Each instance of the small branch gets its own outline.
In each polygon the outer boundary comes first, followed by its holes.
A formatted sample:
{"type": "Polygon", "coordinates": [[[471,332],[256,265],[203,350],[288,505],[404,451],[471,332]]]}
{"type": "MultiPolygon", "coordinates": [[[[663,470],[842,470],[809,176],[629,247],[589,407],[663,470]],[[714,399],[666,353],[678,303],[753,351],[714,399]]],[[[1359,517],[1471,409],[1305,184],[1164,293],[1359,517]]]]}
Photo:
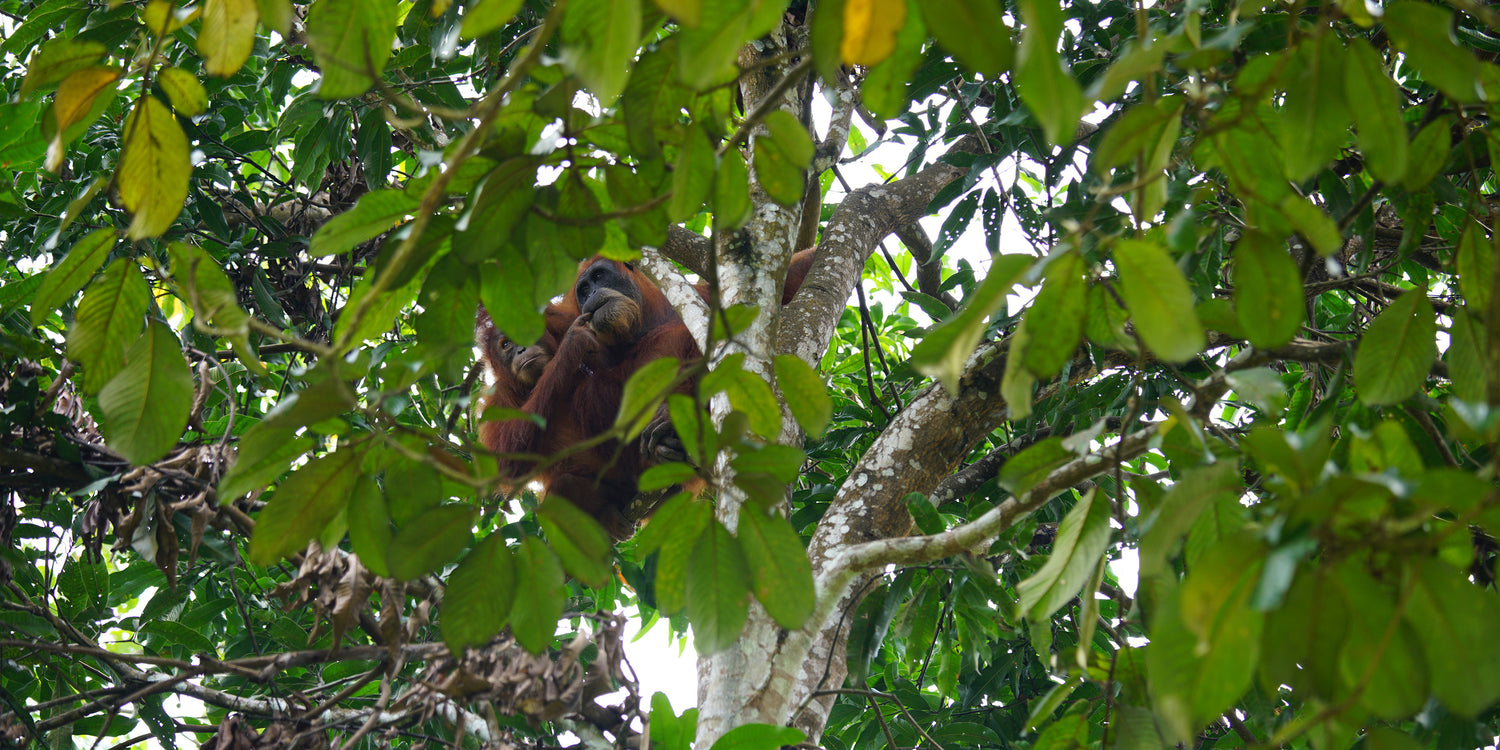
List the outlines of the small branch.
{"type": "Polygon", "coordinates": [[[780,104],[781,95],[800,80],[812,68],[812,59],[810,55],[804,55],[800,61],[795,65],[769,90],[756,108],[746,116],[734,134],[719,146],[716,154],[722,157],[729,149],[737,147],[762,120],[780,104]]]}

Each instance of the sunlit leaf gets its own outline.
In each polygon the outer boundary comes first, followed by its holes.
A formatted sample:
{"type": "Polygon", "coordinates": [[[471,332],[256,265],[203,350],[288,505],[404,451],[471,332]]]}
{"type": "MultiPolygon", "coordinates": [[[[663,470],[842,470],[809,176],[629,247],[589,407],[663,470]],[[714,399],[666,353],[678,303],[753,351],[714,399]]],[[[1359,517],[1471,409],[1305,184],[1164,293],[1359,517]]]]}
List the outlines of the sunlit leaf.
{"type": "Polygon", "coordinates": [[[66,301],[73,297],[100,269],[117,240],[117,231],[110,229],[100,229],[92,232],[79,240],[59,263],[49,271],[33,299],[30,312],[33,325],[40,325],[42,321],[66,301]]]}
{"type": "Polygon", "coordinates": [[[1031,265],[1033,259],[1027,255],[995,255],[988,275],[978,289],[965,300],[965,305],[956,315],[930,331],[913,350],[910,364],[920,373],[936,380],[951,394],[957,395],[959,377],[967,360],[977,347],[986,327],[985,320],[1004,305],[1007,296],[1024,271],[1031,265]]]}
{"type": "Polygon", "coordinates": [[[1017,584],[1020,610],[1035,622],[1045,622],[1059,609],[1079,594],[1080,590],[1108,546],[1111,535],[1109,501],[1091,489],[1068,513],[1058,527],[1052,552],[1039,572],[1017,584]]]}
{"type": "Polygon", "coordinates": [[[85,291],[75,313],[74,326],[68,331],[67,350],[68,357],[84,366],[84,390],[89,393],[97,392],[124,364],[126,351],[136,339],[150,302],[150,290],[136,263],[130,258],[121,258],[108,265],[103,272],[85,291]]]}
{"type": "Polygon", "coordinates": [[[255,26],[259,16],[256,0],[205,0],[202,17],[202,28],[197,39],[197,49],[204,59],[204,68],[208,74],[223,77],[233,75],[242,67],[253,49],[255,41],[255,26]]]}
{"type": "Polygon", "coordinates": [[[992,79],[1010,67],[1014,53],[1010,30],[1004,22],[1002,8],[999,4],[983,0],[924,0],[917,3],[927,27],[942,46],[953,53],[965,66],[992,79]]]}
{"type": "Polygon", "coordinates": [[[1388,184],[1400,184],[1407,171],[1408,142],[1406,126],[1401,117],[1400,94],[1388,75],[1378,54],[1363,38],[1355,37],[1349,41],[1345,73],[1347,97],[1356,104],[1350,108],[1356,127],[1360,149],[1364,155],[1371,173],[1388,184]]]}
{"type": "Polygon", "coordinates": [[[819,374],[799,358],[792,355],[777,355],[775,362],[777,384],[793,416],[807,433],[815,439],[822,436],[832,415],[833,403],[819,374]]]}
{"type": "Polygon", "coordinates": [[[612,106],[623,91],[641,34],[642,17],[639,0],[570,0],[561,29],[564,44],[562,60],[596,96],[604,107],[612,106]]]}
{"type": "Polygon", "coordinates": [[[154,237],[166,231],[181,212],[187,195],[188,181],[191,171],[187,138],[171,111],[153,96],[144,96],[126,120],[123,145],[116,181],[122,203],[134,215],[127,235],[132,240],[154,237]]]}
{"type": "Polygon", "coordinates": [[[785,206],[795,205],[802,199],[806,171],[814,154],[814,146],[805,128],[788,112],[777,110],[767,115],[764,123],[770,135],[756,138],[753,161],[757,181],[775,201],[785,206]]]}
{"type": "Polygon", "coordinates": [[[553,497],[542,503],[537,512],[537,519],[566,571],[587,585],[596,587],[604,585],[612,573],[609,561],[611,546],[609,536],[596,520],[573,504],[560,497],[553,497]]]}

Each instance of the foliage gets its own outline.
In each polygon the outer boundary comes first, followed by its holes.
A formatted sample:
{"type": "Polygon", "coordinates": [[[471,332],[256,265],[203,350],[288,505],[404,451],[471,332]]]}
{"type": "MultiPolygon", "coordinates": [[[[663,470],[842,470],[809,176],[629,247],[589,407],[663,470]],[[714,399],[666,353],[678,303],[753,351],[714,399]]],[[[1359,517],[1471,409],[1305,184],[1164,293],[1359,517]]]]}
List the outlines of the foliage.
{"type": "Polygon", "coordinates": [[[1500,15],[1467,0],[1272,4],[931,0],[654,0],[379,0],[119,2],[0,0],[0,177],[0,581],[0,743],[222,743],[559,746],[569,732],[590,744],[764,748],[809,741],[828,747],[1483,747],[1500,733],[1500,609],[1494,569],[1500,523],[1500,267],[1495,260],[1490,102],[1500,99],[1500,15]],[[676,368],[661,362],[631,381],[614,438],[635,436],[664,399],[690,462],[656,465],[642,480],[655,516],[621,546],[569,504],[497,490],[495,462],[473,438],[482,387],[471,344],[477,304],[518,342],[541,335],[543,306],[571,284],[578,261],[596,254],[641,260],[670,293],[684,268],[708,282],[710,303],[675,294],[708,351],[691,396],[674,392],[676,368]],[[706,702],[679,715],[660,694],[643,706],[623,659],[621,608],[695,636],[706,702]],[[820,247],[813,279],[784,311],[776,287],[798,236],[820,247]],[[874,169],[887,184],[849,185],[850,161],[874,169]],[[959,238],[980,238],[993,258],[977,263],[959,238]],[[1109,562],[1139,559],[1136,589],[1109,562]],[[697,475],[706,495],[670,492],[697,475]]]}

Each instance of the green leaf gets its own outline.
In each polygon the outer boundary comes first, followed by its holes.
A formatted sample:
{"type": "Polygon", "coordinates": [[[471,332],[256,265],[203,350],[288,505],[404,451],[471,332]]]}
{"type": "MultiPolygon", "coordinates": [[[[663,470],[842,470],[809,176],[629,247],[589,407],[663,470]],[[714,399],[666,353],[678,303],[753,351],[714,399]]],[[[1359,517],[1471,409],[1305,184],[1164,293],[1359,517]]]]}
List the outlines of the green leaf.
{"type": "Polygon", "coordinates": [[[643,555],[659,550],[655,586],[657,607],[668,615],[682,611],[686,604],[689,560],[697,542],[712,520],[712,508],[709,503],[693,499],[685,493],[662,506],[636,538],[638,552],[643,555]]]}
{"type": "Polygon", "coordinates": [[[1165,360],[1171,362],[1184,362],[1194,357],[1206,344],[1204,332],[1194,310],[1193,294],[1181,272],[1163,247],[1153,242],[1133,239],[1119,239],[1114,248],[1114,259],[1121,278],[1121,294],[1136,326],[1137,332],[1148,348],[1165,360]]]}
{"type": "Polygon", "coordinates": [[[126,359],[126,365],[98,392],[102,431],[109,446],[135,465],[149,464],[162,457],[177,444],[187,423],[194,399],[193,379],[176,334],[164,324],[153,322],[133,346],[126,359]]]}
{"type": "Polygon", "coordinates": [[[1435,696],[1454,714],[1472,719],[1500,699],[1500,642],[1492,637],[1494,624],[1500,621],[1500,602],[1492,592],[1470,583],[1467,574],[1428,560],[1415,579],[1405,616],[1421,641],[1435,696]]]}
{"type": "Polygon", "coordinates": [[[1471,52],[1458,45],[1452,33],[1453,11],[1447,8],[1422,2],[1402,1],[1386,8],[1383,26],[1396,47],[1421,71],[1423,78],[1459,104],[1480,101],[1482,94],[1479,84],[1479,63],[1471,52]]]}
{"type": "Polygon", "coordinates": [[[743,724],[727,732],[712,744],[711,750],[774,750],[779,747],[796,745],[806,739],[806,735],[800,730],[792,727],[763,724],[743,724]]]}
{"type": "Polygon", "coordinates": [[[641,35],[642,18],[639,0],[570,0],[561,27],[563,62],[599,100],[602,107],[612,107],[623,92],[641,35]]]}
{"type": "MultiPolygon", "coordinates": [[[[535,189],[537,160],[529,155],[505,160],[489,172],[476,186],[468,201],[470,208],[453,237],[453,250],[465,261],[474,262],[495,256],[501,247],[511,242],[516,229],[527,215],[535,201],[537,193],[535,189]]],[[[405,213],[399,203],[391,207],[396,214],[384,220],[399,220],[405,213]]],[[[376,226],[383,220],[377,216],[371,216],[376,226]]]]}
{"type": "MultiPolygon", "coordinates": [[[[351,495],[347,513],[349,524],[348,531],[352,550],[369,570],[379,576],[390,576],[386,561],[390,542],[393,535],[386,499],[379,485],[372,476],[367,474],[360,477],[351,495]]],[[[453,582],[449,580],[450,596],[453,582]]]]}
{"type": "Polygon", "coordinates": [[[747,584],[749,577],[745,559],[737,540],[717,521],[713,521],[693,546],[686,578],[687,613],[693,628],[695,646],[700,654],[711,654],[729,646],[737,639],[743,627],[748,613],[749,591],[747,584]]]}
{"type": "Polygon", "coordinates": [[[566,571],[588,586],[601,587],[610,579],[612,571],[610,560],[611,543],[608,534],[596,520],[573,504],[559,497],[549,498],[538,507],[537,519],[566,571]]]}
{"type": "Polygon", "coordinates": [[[814,145],[805,128],[790,113],[778,109],[767,115],[763,123],[769,132],[754,139],[754,170],[758,183],[772,199],[784,206],[793,206],[801,201],[805,185],[805,175],[814,154],[814,145]]]}
{"type": "Polygon", "coordinates": [[[672,193],[667,203],[667,215],[672,222],[682,222],[695,216],[701,209],[712,187],[715,167],[714,149],[705,130],[697,125],[688,128],[673,171],[672,182],[672,193]]]}
{"type": "Polygon", "coordinates": [[[443,596],[439,622],[444,640],[455,654],[461,654],[466,647],[483,645],[496,635],[504,625],[515,603],[517,586],[516,565],[512,551],[507,547],[503,536],[495,532],[477,544],[450,575],[443,596]]]}
{"type": "Polygon", "coordinates": [[[1343,243],[1337,224],[1320,208],[1306,198],[1289,192],[1276,207],[1277,211],[1291,223],[1293,229],[1304,237],[1321,256],[1328,257],[1339,251],[1343,243]]]}
{"type": "Polygon", "coordinates": [[[650,492],[678,485],[696,476],[696,472],[691,465],[680,462],[670,462],[650,467],[643,473],[638,481],[638,489],[642,492],[650,492]]]}
{"type": "Polygon", "coordinates": [[[1242,581],[1235,587],[1229,606],[1218,625],[1222,626],[1205,648],[1183,622],[1178,590],[1172,589],[1157,603],[1158,611],[1151,624],[1151,643],[1146,652],[1148,686],[1160,728],[1168,743],[1189,742],[1205,724],[1216,719],[1240,697],[1248,686],[1256,660],[1264,616],[1247,605],[1254,583],[1242,581]]]}
{"type": "Polygon", "coordinates": [[[1020,496],[1027,492],[1044,478],[1053,470],[1074,457],[1073,453],[1066,448],[1061,437],[1053,437],[1040,440],[1005,461],[998,474],[997,481],[1001,487],[1015,496],[1020,496]]]}
{"type": "Polygon", "coordinates": [[[1280,607],[1267,613],[1262,640],[1260,673],[1264,684],[1286,684],[1327,701],[1336,700],[1340,691],[1339,652],[1347,631],[1350,614],[1342,590],[1327,571],[1321,569],[1306,575],[1298,575],[1280,607]]]}
{"type": "Polygon", "coordinates": [[[393,577],[399,580],[412,580],[435,570],[453,559],[467,547],[471,541],[476,510],[468,504],[453,504],[430,508],[400,527],[392,539],[387,552],[387,564],[393,577]]]}
{"type": "Polygon", "coordinates": [[[810,562],[798,536],[787,521],[778,515],[768,515],[752,505],[744,505],[741,512],[738,532],[739,542],[747,562],[753,591],[767,612],[781,626],[788,629],[800,628],[813,611],[816,602],[810,562]]]}
{"type": "Polygon", "coordinates": [[[466,8],[460,30],[460,38],[469,39],[481,36],[500,28],[511,20],[522,6],[524,0],[478,0],[466,8]]]}
{"type": "Polygon", "coordinates": [[[1408,169],[1408,143],[1406,126],[1401,116],[1401,98],[1397,88],[1386,72],[1380,56],[1363,38],[1353,37],[1349,42],[1345,72],[1347,100],[1357,103],[1351,109],[1356,128],[1359,147],[1372,174],[1381,181],[1393,185],[1401,183],[1408,169]]]}
{"type": "Polygon", "coordinates": [[[31,321],[34,326],[39,325],[55,310],[72,297],[90,280],[103,264],[116,242],[117,234],[114,230],[100,229],[92,232],[77,242],[64,258],[47,273],[31,304],[31,321]]]}
{"type": "Polygon", "coordinates": [[[1077,595],[1107,549],[1111,535],[1109,502],[1092,489],[1072,509],[1059,525],[1052,552],[1047,561],[1037,573],[1018,584],[1019,608],[1032,622],[1044,622],[1077,595]]]}
{"type": "Polygon", "coordinates": [[[33,91],[58,83],[73,72],[93,66],[106,54],[108,48],[100,42],[61,38],[52,39],[38,46],[25,65],[26,73],[19,92],[20,99],[27,99],[33,91]]]}
{"type": "Polygon", "coordinates": [[[1114,122],[1105,133],[1093,155],[1094,171],[1102,176],[1111,169],[1129,164],[1138,159],[1144,159],[1142,174],[1163,168],[1181,127],[1181,114],[1186,101],[1180,96],[1166,96],[1160,98],[1135,104],[1114,122]]]}
{"type": "Polygon", "coordinates": [[[1494,272],[1494,251],[1491,239],[1486,233],[1485,228],[1471,217],[1467,224],[1461,237],[1455,262],[1466,307],[1485,313],[1489,312],[1494,272]]]}
{"type": "Polygon", "coordinates": [[[515,601],[518,606],[512,608],[510,620],[512,631],[518,643],[535,655],[543,653],[551,644],[566,602],[563,592],[564,574],[556,556],[541,540],[534,537],[525,537],[516,552],[516,580],[515,601]]]}
{"type": "Polygon", "coordinates": [[[1042,380],[1057,374],[1071,358],[1082,337],[1084,325],[1087,294],[1084,259],[1076,253],[1067,252],[1048,263],[1046,279],[1027,317],[1027,331],[1046,331],[1046,336],[1030,336],[1022,354],[1027,370],[1042,380]]]}
{"type": "Polygon", "coordinates": [[[356,205],[348,211],[332,218],[317,230],[311,239],[308,252],[316,257],[338,254],[350,251],[359,244],[383,234],[418,208],[419,202],[400,190],[389,189],[369,192],[360,197],[356,205]]]}
{"type": "Polygon", "coordinates": [[[346,98],[361,95],[373,85],[375,77],[380,76],[390,56],[397,26],[397,7],[385,0],[315,0],[309,7],[306,19],[308,41],[322,76],[317,95],[324,99],[346,98]]]}
{"type": "Polygon", "coordinates": [[[918,372],[936,380],[951,394],[957,396],[958,381],[967,360],[977,347],[986,329],[985,319],[1002,308],[1011,289],[1034,260],[1029,255],[994,255],[989,273],[976,291],[967,298],[963,308],[953,317],[933,329],[912,349],[911,364],[918,372]]]}
{"type": "Polygon", "coordinates": [[[1422,288],[1407,291],[1395,300],[1371,322],[1361,339],[1355,358],[1354,373],[1356,392],[1362,403],[1373,406],[1399,403],[1423,387],[1437,353],[1435,313],[1422,288]]]}
{"type": "Polygon", "coordinates": [[[1226,378],[1235,393],[1273,418],[1280,416],[1285,409],[1288,399],[1285,385],[1279,374],[1269,368],[1259,367],[1229,373],[1226,378]]]}
{"type": "Polygon", "coordinates": [[[1351,614],[1348,631],[1341,645],[1339,667],[1345,691],[1360,685],[1359,703],[1362,707],[1384,719],[1396,720],[1410,716],[1423,707],[1429,693],[1429,678],[1420,641],[1408,623],[1402,620],[1395,607],[1395,593],[1372,577],[1358,561],[1350,560],[1339,566],[1337,579],[1345,594],[1351,614]]]}
{"type": "Polygon", "coordinates": [[[74,327],[68,333],[67,356],[85,367],[83,385],[86,393],[95,393],[124,366],[126,350],[138,337],[150,300],[150,291],[136,263],[128,258],[121,258],[107,266],[102,274],[85,291],[75,313],[74,327]]]}
{"type": "Polygon", "coordinates": [[[205,112],[208,105],[208,93],[196,76],[180,68],[172,67],[159,70],[158,83],[167,94],[174,110],[187,117],[195,117],[205,112]]]}
{"type": "Polygon", "coordinates": [[[191,167],[188,141],[181,127],[167,107],[153,96],[143,96],[128,118],[124,132],[123,147],[115,178],[121,202],[133,215],[127,235],[130,240],[146,239],[162,234],[180,214],[187,196],[191,167]]]}
{"type": "Polygon", "coordinates": [[[742,153],[737,149],[730,149],[722,158],[715,176],[713,195],[713,206],[716,228],[721,231],[737,229],[745,224],[751,216],[753,207],[749,194],[749,171],[742,153]]]}
{"type": "Polygon", "coordinates": [[[1447,162],[1451,148],[1451,118],[1444,117],[1427,124],[1413,138],[1409,151],[1408,168],[1402,184],[1409,191],[1422,190],[1437,177],[1447,162]]]}
{"type": "Polygon", "coordinates": [[[1301,182],[1314,175],[1339,154],[1339,148],[1345,144],[1350,116],[1344,97],[1346,80],[1343,62],[1346,54],[1337,34],[1306,38],[1292,56],[1292,60],[1282,77],[1286,82],[1287,91],[1280,119],[1285,175],[1294,182],[1301,182]]]}
{"type": "Polygon", "coordinates": [[[726,370],[722,361],[717,372],[729,372],[723,388],[732,406],[748,416],[750,429],[764,438],[773,439],[779,434],[781,426],[781,408],[768,383],[752,371],[738,367],[726,370]]]}
{"type": "Polygon", "coordinates": [[[1063,16],[1058,0],[1021,0],[1020,5],[1024,28],[1015,74],[1016,86],[1023,102],[1042,126],[1048,143],[1061,146],[1074,138],[1085,104],[1080,86],[1065,67],[1057,51],[1057,42],[1063,31],[1063,16]]]}
{"type": "Polygon", "coordinates": [[[917,4],[927,27],[940,44],[971,70],[981,73],[987,78],[994,79],[1010,67],[1014,54],[1014,48],[1009,27],[1004,23],[1002,5],[986,0],[924,0],[917,4]]]}
{"type": "Polygon", "coordinates": [[[774,362],[778,386],[787,405],[794,417],[811,438],[818,439],[822,437],[832,416],[832,399],[819,374],[804,361],[793,355],[778,355],[774,362]]]}
{"type": "Polygon", "coordinates": [[[283,481],[257,518],[249,549],[249,559],[254,565],[269,565],[302,550],[348,503],[352,492],[361,474],[360,464],[365,452],[358,448],[346,448],[315,458],[296,470],[283,481]]]}
{"type": "Polygon", "coordinates": [[[1258,232],[1249,231],[1235,244],[1233,277],[1234,289],[1234,303],[1240,325],[1253,345],[1262,349],[1274,349],[1291,341],[1300,329],[1304,318],[1305,303],[1301,275],[1296,263],[1281,244],[1258,232]]]}
{"type": "Polygon", "coordinates": [[[624,388],[617,424],[626,427],[626,439],[632,439],[638,435],[656,414],[658,408],[673,386],[680,364],[676,358],[664,357],[648,363],[631,375],[624,388]]]}
{"type": "Polygon", "coordinates": [[[1462,400],[1474,403],[1484,402],[1487,398],[1488,380],[1491,376],[1488,367],[1488,339],[1486,326],[1463,309],[1452,314],[1453,324],[1449,332],[1450,344],[1445,356],[1452,381],[1453,395],[1462,400]]]}
{"type": "Polygon", "coordinates": [[[1242,489],[1237,467],[1233,462],[1221,461],[1211,465],[1194,468],[1184,473],[1162,498],[1158,506],[1143,525],[1144,530],[1140,545],[1140,576],[1144,579],[1171,573],[1167,560],[1181,539],[1187,534],[1203,511],[1222,498],[1236,496],[1242,489]]]}

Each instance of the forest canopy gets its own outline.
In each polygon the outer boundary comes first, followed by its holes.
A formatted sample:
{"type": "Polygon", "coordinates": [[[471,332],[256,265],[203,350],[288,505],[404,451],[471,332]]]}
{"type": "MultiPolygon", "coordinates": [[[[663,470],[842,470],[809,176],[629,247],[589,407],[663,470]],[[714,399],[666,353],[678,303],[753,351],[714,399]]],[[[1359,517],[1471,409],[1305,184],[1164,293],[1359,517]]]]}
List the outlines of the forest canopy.
{"type": "Polygon", "coordinates": [[[1500,291],[1490,102],[1500,100],[1500,13],[1470,0],[1123,3],[1119,0],[311,0],[0,0],[0,746],[739,748],[1469,748],[1500,737],[1500,608],[1494,570],[1500,524],[1500,291]],[[698,655],[696,708],[642,694],[625,646],[626,621],[690,636],[698,655]],[[615,269],[653,317],[574,361],[568,338],[606,335],[598,302],[578,306],[591,267],[615,269]],[[491,345],[554,356],[567,398],[504,401],[491,345]],[[568,492],[620,497],[624,534],[568,492]],[[497,423],[542,438],[527,443],[480,440],[497,423]],[[678,348],[647,344],[665,321],[682,329],[678,348]]]}

